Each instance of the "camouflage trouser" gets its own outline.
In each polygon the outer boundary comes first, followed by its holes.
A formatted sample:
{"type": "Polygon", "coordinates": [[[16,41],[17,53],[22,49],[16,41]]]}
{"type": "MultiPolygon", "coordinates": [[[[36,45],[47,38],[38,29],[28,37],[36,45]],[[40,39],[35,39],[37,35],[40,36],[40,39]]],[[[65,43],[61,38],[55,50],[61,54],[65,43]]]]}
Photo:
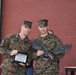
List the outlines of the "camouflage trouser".
{"type": "Polygon", "coordinates": [[[22,72],[16,73],[14,73],[9,71],[5,69],[2,69],[2,74],[0,75],[27,75],[24,73],[20,73],[22,72]]]}

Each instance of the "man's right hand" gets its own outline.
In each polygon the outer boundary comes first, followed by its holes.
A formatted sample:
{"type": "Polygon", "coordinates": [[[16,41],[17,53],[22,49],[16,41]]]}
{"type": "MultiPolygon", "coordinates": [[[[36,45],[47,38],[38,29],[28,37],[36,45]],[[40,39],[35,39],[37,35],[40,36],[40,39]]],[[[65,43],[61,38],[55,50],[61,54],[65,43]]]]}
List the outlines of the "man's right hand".
{"type": "Polygon", "coordinates": [[[10,55],[12,56],[17,54],[18,52],[18,50],[13,50],[10,55]]]}
{"type": "Polygon", "coordinates": [[[45,53],[43,52],[45,51],[40,50],[37,51],[37,56],[39,56],[45,53]]]}

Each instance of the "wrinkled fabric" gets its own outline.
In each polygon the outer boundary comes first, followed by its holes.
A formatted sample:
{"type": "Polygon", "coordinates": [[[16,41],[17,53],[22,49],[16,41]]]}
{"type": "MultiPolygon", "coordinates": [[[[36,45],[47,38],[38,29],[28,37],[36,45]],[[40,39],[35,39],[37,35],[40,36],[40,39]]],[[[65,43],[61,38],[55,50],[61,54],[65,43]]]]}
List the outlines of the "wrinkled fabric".
{"type": "MultiPolygon", "coordinates": [[[[53,59],[48,60],[50,59],[46,60],[45,61],[44,57],[39,57],[34,68],[34,75],[58,75],[59,71],[59,60],[62,56],[63,57],[64,54],[59,54],[54,56],[53,54],[53,59]]],[[[47,48],[47,50],[51,51],[52,50],[57,46],[62,45],[62,43],[59,38],[55,35],[52,35],[48,34],[48,35],[44,37],[40,37],[40,36],[36,38],[38,40],[42,42],[47,48]]]]}
{"type": "Polygon", "coordinates": [[[18,50],[20,52],[29,54],[28,55],[28,62],[29,66],[32,60],[32,57],[34,56],[31,56],[33,51],[32,51],[30,43],[30,41],[27,36],[25,39],[21,39],[19,35],[19,33],[15,33],[17,34],[13,34],[6,36],[6,38],[1,42],[0,47],[0,53],[6,56],[5,57],[5,58],[2,64],[1,65],[2,71],[2,75],[26,75],[25,72],[25,67],[20,65],[16,62],[13,61],[13,56],[10,56],[11,51],[14,50],[18,50]]]}

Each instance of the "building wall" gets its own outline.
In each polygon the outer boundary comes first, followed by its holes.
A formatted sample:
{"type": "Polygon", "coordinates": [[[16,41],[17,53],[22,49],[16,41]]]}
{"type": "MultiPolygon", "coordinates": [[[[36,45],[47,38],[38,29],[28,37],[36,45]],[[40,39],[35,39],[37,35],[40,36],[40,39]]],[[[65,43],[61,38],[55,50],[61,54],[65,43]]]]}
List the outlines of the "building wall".
{"type": "MultiPolygon", "coordinates": [[[[31,29],[31,34],[29,36],[30,39],[38,36],[38,32],[39,33],[37,29],[38,22],[36,22],[40,19],[43,19],[44,18],[49,20],[49,29],[52,29],[57,36],[62,40],[63,44],[69,43],[73,43],[71,44],[73,45],[71,50],[66,53],[64,57],[60,59],[60,68],[59,75],[64,75],[65,73],[65,67],[68,66],[76,66],[76,52],[75,54],[76,50],[76,34],[75,36],[76,28],[76,0],[3,0],[3,6],[2,21],[2,38],[3,40],[5,36],[12,33],[18,32],[20,29],[20,27],[23,19],[28,20],[33,22],[32,31],[31,29]]],[[[3,58],[2,56],[2,60],[3,62],[3,58]]]]}

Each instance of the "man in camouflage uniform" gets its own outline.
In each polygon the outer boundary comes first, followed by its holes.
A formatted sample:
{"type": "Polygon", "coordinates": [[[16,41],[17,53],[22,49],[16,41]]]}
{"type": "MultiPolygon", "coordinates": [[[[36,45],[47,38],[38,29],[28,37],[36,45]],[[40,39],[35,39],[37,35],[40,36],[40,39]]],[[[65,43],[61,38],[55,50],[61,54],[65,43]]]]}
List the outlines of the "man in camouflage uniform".
{"type": "Polygon", "coordinates": [[[18,52],[27,53],[28,55],[28,65],[30,65],[32,58],[31,59],[32,55],[32,51],[31,48],[30,41],[27,35],[29,34],[31,28],[32,22],[26,21],[24,20],[21,27],[21,31],[19,33],[13,34],[6,36],[6,38],[1,42],[0,47],[0,53],[6,56],[5,57],[5,58],[2,64],[1,63],[2,73],[1,75],[27,75],[25,74],[25,70],[27,63],[26,65],[22,63],[18,63],[13,61],[13,56],[17,54],[18,52]]]}
{"type": "MultiPolygon", "coordinates": [[[[59,60],[64,54],[53,55],[49,55],[50,59],[49,61],[49,59],[44,57],[40,57],[40,55],[44,54],[44,51],[42,50],[38,50],[37,53],[38,58],[35,65],[34,70],[34,75],[58,75],[59,71],[59,60]]],[[[40,34],[36,39],[37,41],[38,39],[40,43],[40,40],[47,48],[47,50],[51,51],[52,50],[57,46],[62,45],[62,43],[59,38],[55,35],[53,34],[52,36],[49,32],[48,34],[48,26],[47,28],[48,24],[48,20],[44,19],[40,20],[39,19],[39,24],[38,28],[40,32],[40,34]]]]}

